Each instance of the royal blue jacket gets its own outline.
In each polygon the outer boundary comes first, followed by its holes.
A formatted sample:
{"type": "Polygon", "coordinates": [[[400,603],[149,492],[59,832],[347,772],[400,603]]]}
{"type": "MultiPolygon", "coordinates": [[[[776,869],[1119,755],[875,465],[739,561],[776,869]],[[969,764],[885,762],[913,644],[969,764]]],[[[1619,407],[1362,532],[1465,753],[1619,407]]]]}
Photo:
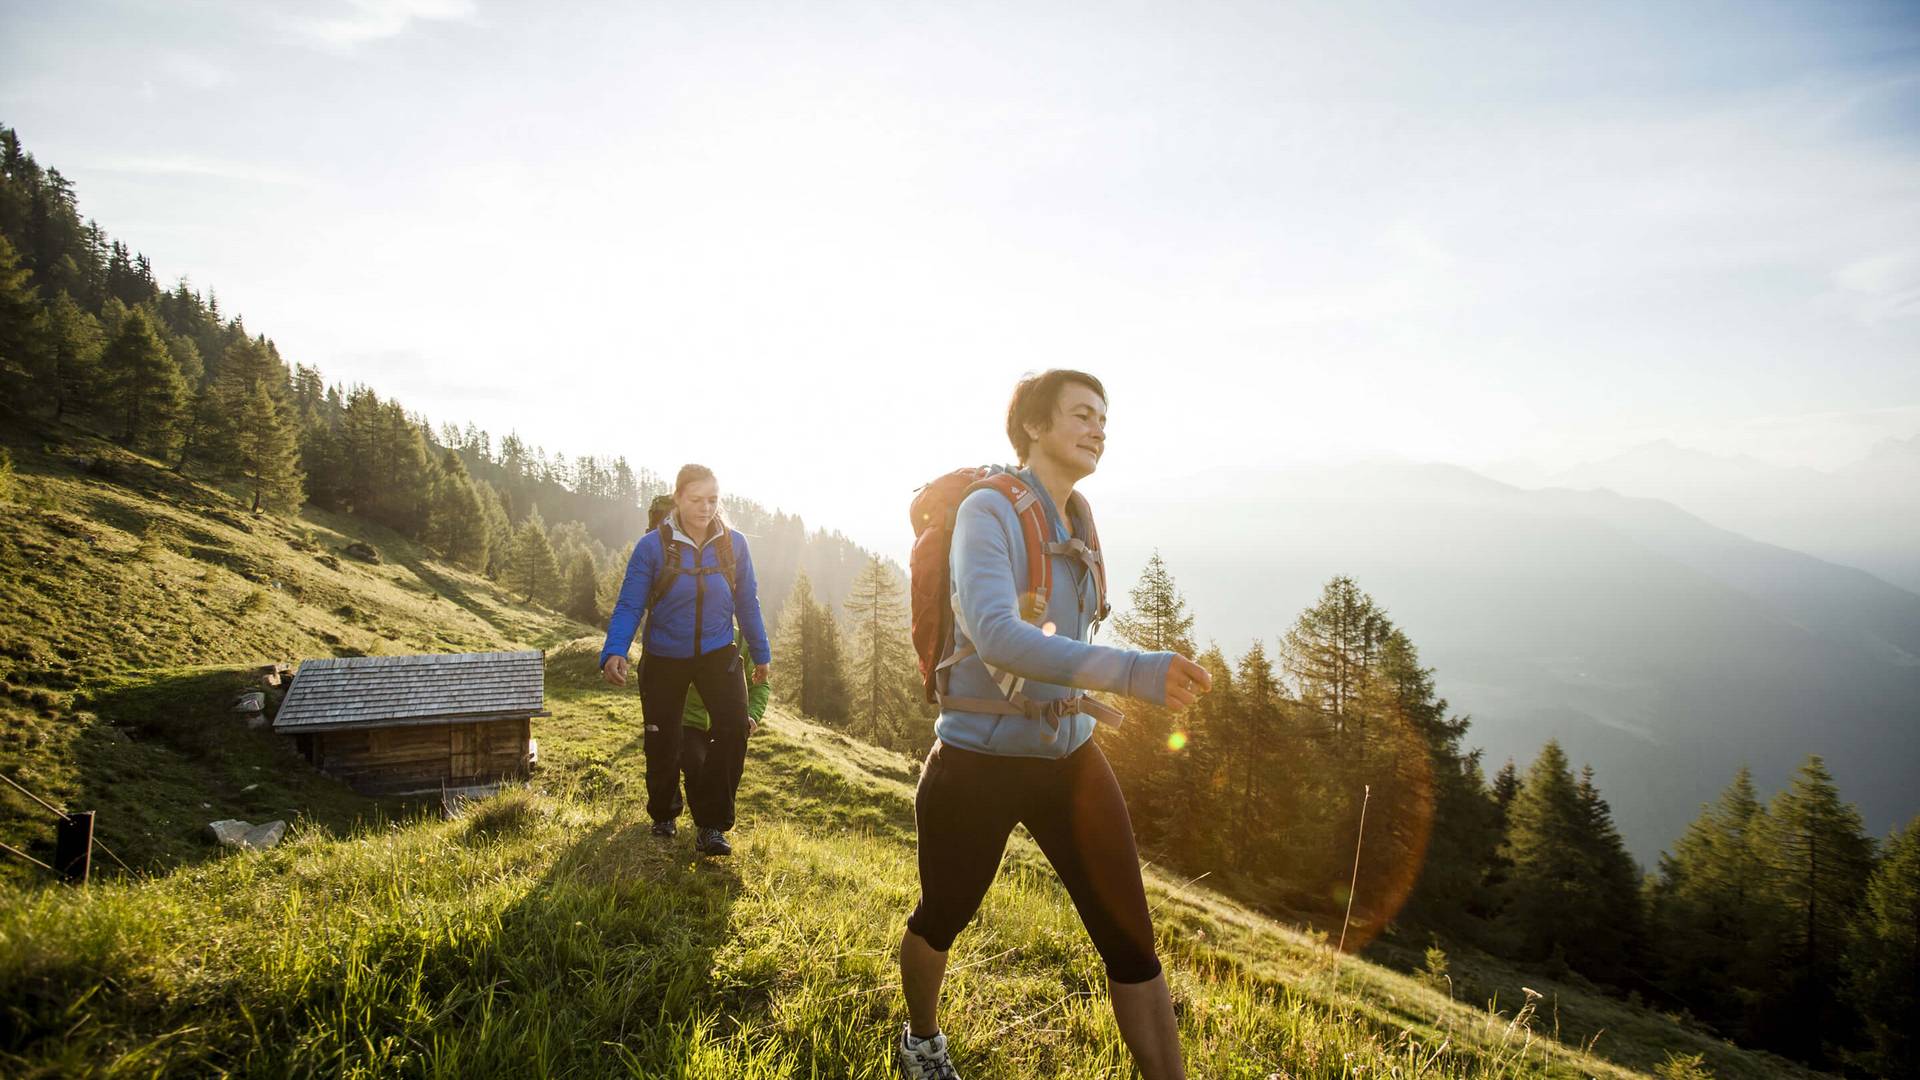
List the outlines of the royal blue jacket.
{"type": "MultiPolygon", "coordinates": [[[[1035,702],[1065,698],[1084,690],[1101,691],[1164,705],[1166,676],[1174,654],[1099,646],[1088,642],[1098,603],[1095,576],[1074,559],[1053,555],[1053,590],[1043,622],[1052,624],[1051,632],[1020,618],[1019,584],[1028,581],[1026,550],[1018,517],[1009,501],[997,491],[981,490],[968,495],[958,510],[950,552],[950,572],[956,648],[970,644],[977,652],[952,665],[947,692],[954,697],[996,699],[1004,696],[986,665],[1027,679],[1022,692],[1035,702]]],[[[1061,720],[1057,731],[1044,720],[943,709],[934,729],[941,742],[986,754],[1062,759],[1091,738],[1097,721],[1083,712],[1061,720]]],[[[1069,539],[1066,525],[1045,489],[1029,471],[1013,470],[1039,495],[1055,542],[1069,539]]]]}
{"type": "MultiPolygon", "coordinates": [[[[740,532],[729,529],[736,566],[738,597],[730,592],[724,574],[676,574],[673,584],[653,609],[642,645],[645,654],[684,659],[733,646],[736,613],[755,664],[771,663],[771,652],[757,595],[757,582],[747,542],[740,532]]],[[[653,529],[639,540],[630,556],[623,584],[613,610],[599,665],[604,666],[610,656],[627,656],[665,557],[660,533],[653,529]]],[[[718,531],[703,545],[697,545],[674,523],[682,569],[719,566],[718,531]]]]}

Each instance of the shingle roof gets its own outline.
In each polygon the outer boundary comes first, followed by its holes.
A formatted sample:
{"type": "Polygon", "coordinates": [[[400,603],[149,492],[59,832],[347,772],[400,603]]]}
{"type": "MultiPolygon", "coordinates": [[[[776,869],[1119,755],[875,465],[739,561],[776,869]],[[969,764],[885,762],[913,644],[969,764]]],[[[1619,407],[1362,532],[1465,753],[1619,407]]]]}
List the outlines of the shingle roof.
{"type": "Polygon", "coordinates": [[[544,662],[540,651],[317,659],[302,661],[289,693],[275,716],[273,729],[279,732],[444,722],[466,717],[540,714],[544,708],[544,662]]]}

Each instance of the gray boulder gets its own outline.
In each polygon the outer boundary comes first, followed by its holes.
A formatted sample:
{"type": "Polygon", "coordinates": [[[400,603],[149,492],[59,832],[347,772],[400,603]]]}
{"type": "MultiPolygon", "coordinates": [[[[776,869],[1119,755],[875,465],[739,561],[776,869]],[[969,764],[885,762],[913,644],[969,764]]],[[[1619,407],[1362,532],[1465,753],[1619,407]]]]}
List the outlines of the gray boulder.
{"type": "Polygon", "coordinates": [[[236,847],[251,850],[266,850],[278,844],[285,834],[286,824],[283,820],[276,820],[258,825],[235,819],[227,819],[209,823],[209,827],[218,843],[227,847],[236,847]]]}

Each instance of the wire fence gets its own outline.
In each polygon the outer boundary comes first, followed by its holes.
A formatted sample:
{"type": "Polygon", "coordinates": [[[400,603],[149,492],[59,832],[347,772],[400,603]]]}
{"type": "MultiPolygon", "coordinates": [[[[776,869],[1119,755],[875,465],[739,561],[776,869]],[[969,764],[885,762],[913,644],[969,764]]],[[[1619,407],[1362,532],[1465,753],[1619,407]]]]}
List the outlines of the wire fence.
{"type": "MultiPolygon", "coordinates": [[[[0,774],[0,781],[5,783],[58,817],[64,822],[74,822],[73,815],[58,807],[4,774],[0,774]]],[[[134,873],[131,867],[95,836],[89,836],[91,846],[97,848],[128,874],[134,873]]],[[[9,845],[0,842],[0,849],[53,872],[59,872],[47,864],[9,845]]]]}

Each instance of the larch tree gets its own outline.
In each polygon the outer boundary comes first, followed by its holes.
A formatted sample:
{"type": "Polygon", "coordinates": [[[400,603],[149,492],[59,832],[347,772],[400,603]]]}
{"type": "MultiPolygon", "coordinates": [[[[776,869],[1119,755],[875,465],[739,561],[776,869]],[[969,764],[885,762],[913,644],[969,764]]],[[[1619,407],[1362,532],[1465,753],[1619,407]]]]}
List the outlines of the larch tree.
{"type": "Polygon", "coordinates": [[[1774,991],[1763,1004],[1762,1026],[1774,1034],[1776,1048],[1813,1064],[1826,1063],[1835,1047],[1848,1040],[1851,1014],[1838,992],[1844,984],[1843,956],[1874,860],[1873,843],[1856,808],[1841,801],[1836,785],[1819,755],[1809,755],[1789,786],[1772,799],[1757,840],[1770,892],[1780,905],[1777,950],[1772,963],[1774,991]]]}
{"type": "Polygon", "coordinates": [[[920,685],[913,645],[909,637],[904,592],[894,569],[878,556],[870,557],[843,603],[851,645],[847,668],[850,676],[851,732],[887,748],[909,751],[925,750],[927,732],[920,730],[924,717],[918,701],[920,685]]]}
{"type": "MultiPolygon", "coordinates": [[[[1125,787],[1137,830],[1143,839],[1163,830],[1156,828],[1172,795],[1167,771],[1173,766],[1171,743],[1175,719],[1167,709],[1137,702],[1127,705],[1128,720],[1107,744],[1113,767],[1125,787]]],[[[1194,652],[1192,633],[1194,618],[1160,554],[1155,550],[1129,594],[1130,609],[1115,617],[1112,630],[1124,643],[1145,651],[1168,651],[1191,657],[1194,652]]]]}
{"type": "Polygon", "coordinates": [[[296,511],[304,502],[304,476],[300,468],[295,426],[265,385],[256,385],[247,401],[234,418],[237,426],[234,432],[235,469],[251,497],[253,513],[268,509],[279,511],[296,511]]]}
{"type": "Polygon", "coordinates": [[[521,593],[526,600],[550,603],[557,597],[560,586],[557,558],[549,539],[544,521],[537,508],[531,511],[515,532],[507,576],[509,588],[521,593]]]}
{"type": "Polygon", "coordinates": [[[39,403],[45,374],[46,322],[31,271],[22,264],[18,252],[4,234],[0,234],[0,397],[22,409],[39,403]]]}
{"type": "Polygon", "coordinates": [[[1875,1076],[1920,1076],[1920,816],[1889,837],[1883,858],[1868,882],[1845,966],[1863,1021],[1869,1045],[1855,1063],[1875,1076]]]}
{"type": "Polygon", "coordinates": [[[1661,983],[1700,1017],[1724,1031],[1735,1032],[1751,1028],[1755,988],[1764,982],[1768,957],[1764,945],[1769,929],[1766,866],[1761,862],[1755,834],[1764,830],[1765,811],[1756,794],[1749,769],[1743,766],[1713,804],[1705,805],[1668,854],[1663,852],[1650,894],[1649,918],[1661,983]]]}
{"type": "Polygon", "coordinates": [[[121,440],[130,446],[162,453],[170,451],[175,427],[187,403],[187,388],[171,355],[144,309],[131,308],[102,358],[110,402],[121,428],[121,440]]]}
{"type": "Polygon", "coordinates": [[[565,580],[563,613],[590,626],[598,626],[603,618],[598,598],[599,583],[594,561],[590,552],[576,549],[569,561],[565,580]]]}
{"type": "Polygon", "coordinates": [[[1582,831],[1585,817],[1568,759],[1556,740],[1549,740],[1527,772],[1509,808],[1507,835],[1501,851],[1508,865],[1504,910],[1523,958],[1544,959],[1587,928],[1568,917],[1585,909],[1584,895],[1589,886],[1582,831]]]}
{"type": "Polygon", "coordinates": [[[1304,611],[1285,636],[1279,662],[1297,699],[1336,733],[1365,725],[1360,706],[1380,650],[1391,628],[1382,609],[1351,578],[1343,575],[1329,580],[1316,604],[1304,611]]]}

